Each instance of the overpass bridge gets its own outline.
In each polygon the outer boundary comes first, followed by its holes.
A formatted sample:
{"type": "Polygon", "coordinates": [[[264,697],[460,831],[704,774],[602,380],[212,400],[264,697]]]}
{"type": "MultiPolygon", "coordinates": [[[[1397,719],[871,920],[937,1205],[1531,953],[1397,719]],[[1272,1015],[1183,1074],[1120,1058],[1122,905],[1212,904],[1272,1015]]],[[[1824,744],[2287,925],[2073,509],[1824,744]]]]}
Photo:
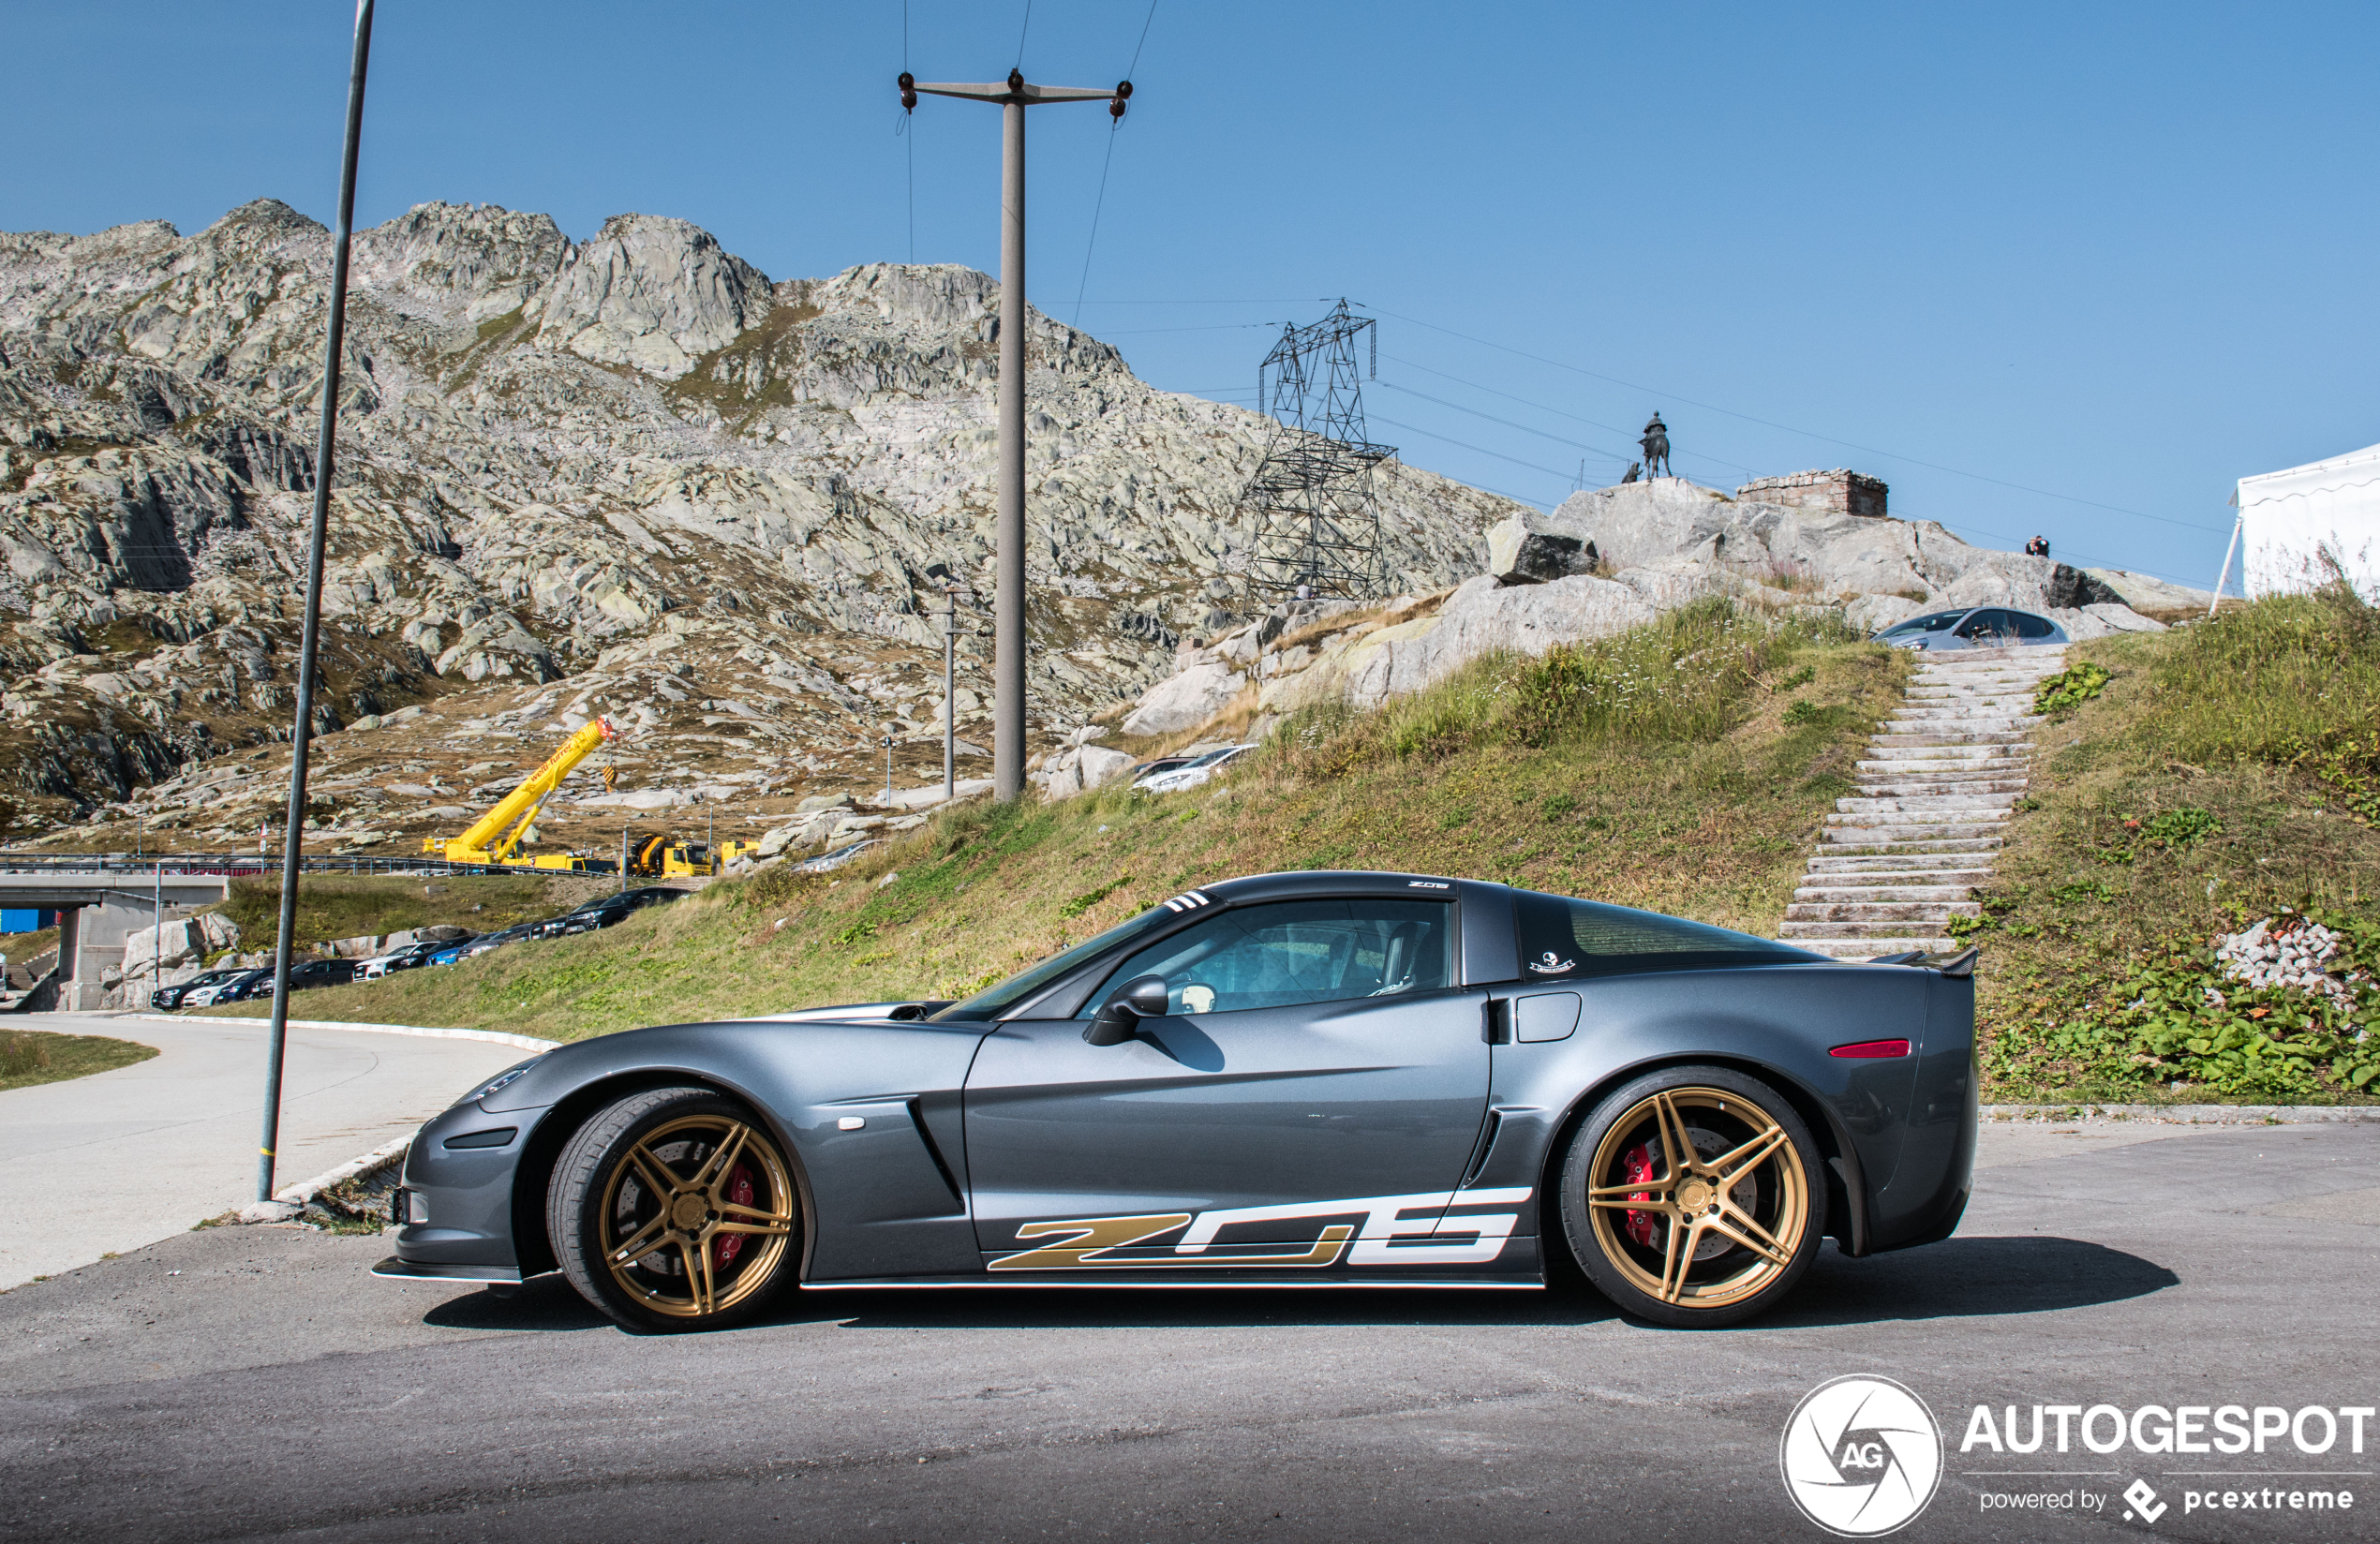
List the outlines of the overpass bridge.
{"type": "Polygon", "coordinates": [[[78,871],[62,868],[44,873],[0,873],[0,908],[57,909],[60,919],[57,1007],[70,1012],[103,1007],[105,972],[122,966],[127,939],[139,931],[228,898],[228,876],[165,872],[78,871]]]}

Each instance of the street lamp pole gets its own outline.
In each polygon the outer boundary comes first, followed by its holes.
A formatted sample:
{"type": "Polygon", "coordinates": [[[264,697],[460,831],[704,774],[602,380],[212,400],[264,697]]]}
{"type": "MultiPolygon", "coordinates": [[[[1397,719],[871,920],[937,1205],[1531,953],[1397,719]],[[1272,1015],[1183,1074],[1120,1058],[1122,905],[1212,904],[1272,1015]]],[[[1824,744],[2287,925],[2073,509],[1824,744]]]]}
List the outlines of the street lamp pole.
{"type": "Polygon", "coordinates": [[[919,83],[905,70],[899,78],[903,109],[914,110],[919,93],[1002,104],[1004,111],[1001,267],[1000,363],[998,383],[998,511],[995,564],[995,701],[994,797],[1006,802],[1020,795],[1024,786],[1027,641],[1025,571],[1025,337],[1028,327],[1025,283],[1025,108],[1072,101],[1108,100],[1112,117],[1121,119],[1133,88],[1127,80],[1109,89],[1052,87],[1029,83],[1013,68],[1004,82],[984,83],[919,83]]]}
{"type": "Polygon", "coordinates": [[[317,451],[314,468],[314,494],[296,695],[264,1105],[257,1182],[259,1203],[272,1200],[285,1058],[290,980],[307,786],[307,771],[330,497],[335,474],[335,445],[356,176],[373,15],[373,0],[357,0],[353,35],[336,228],[335,231],[317,451]]]}

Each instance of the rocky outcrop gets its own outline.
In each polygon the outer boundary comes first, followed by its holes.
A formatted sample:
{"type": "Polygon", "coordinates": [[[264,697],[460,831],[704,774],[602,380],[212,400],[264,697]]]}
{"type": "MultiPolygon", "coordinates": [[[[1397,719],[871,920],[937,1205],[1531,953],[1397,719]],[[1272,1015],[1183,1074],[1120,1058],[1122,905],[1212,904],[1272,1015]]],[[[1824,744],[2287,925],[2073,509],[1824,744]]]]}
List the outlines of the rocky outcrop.
{"type": "MultiPolygon", "coordinates": [[[[683,220],[623,215],[575,245],[544,215],[432,202],[356,237],[317,717],[388,765],[473,765],[495,737],[547,735],[566,706],[616,718],[621,764],[678,793],[750,772],[773,793],[881,764],[882,738],[939,769],[939,638],[922,572],[940,562],[989,590],[996,457],[997,285],[960,267],[867,264],[827,278],[774,281],[683,220]]],[[[331,239],[320,223],[264,199],[186,238],[157,221],[92,234],[0,236],[0,712],[40,730],[0,738],[0,819],[52,821],[104,807],[189,823],[193,839],[253,840],[255,809],[213,814],[186,789],[141,794],[193,761],[275,744],[289,732],[331,239]]],[[[1177,643],[1244,621],[1250,528],[1234,512],[1270,421],[1227,405],[1151,390],[1108,345],[1037,313],[1028,315],[1029,582],[1034,601],[1034,735],[1043,747],[1169,671],[1177,643]]],[[[1406,467],[1380,477],[1391,582],[1419,594],[1478,571],[1485,531],[1518,506],[1406,467]]],[[[988,660],[962,648],[957,718],[962,733],[987,738],[988,660]]],[[[352,819],[442,821],[453,794],[357,800],[352,819]]]]}
{"type": "Polygon", "coordinates": [[[1120,721],[1126,734],[1165,736],[1198,728],[1256,682],[1259,713],[1277,714],[1328,700],[1372,708],[1445,679],[1471,661],[1497,651],[1539,656],[1557,645],[1610,636],[1705,596],[1729,595],[1763,607],[1837,609],[1852,626],[1874,631],[1923,611],[2002,603],[2052,616],[2076,639],[2162,627],[2124,604],[2110,578],[2042,558],[1975,548],[1931,522],[1914,523],[1826,508],[1825,494],[1851,473],[1774,481],[1820,484],[1808,507],[1744,502],[1678,479],[1659,479],[1576,494],[1553,512],[1519,511],[1488,533],[1488,572],[1449,591],[1317,630],[1318,617],[1275,614],[1178,656],[1175,674],[1147,690],[1120,721]],[[1300,628],[1302,640],[1275,649],[1273,640],[1300,628]]]}
{"type": "Polygon", "coordinates": [[[525,313],[539,326],[543,346],[563,349],[596,363],[626,364],[662,379],[674,379],[690,372],[698,357],[724,348],[766,316],[771,305],[769,279],[751,265],[724,252],[713,237],[684,220],[631,214],[609,218],[595,240],[571,253],[548,291],[528,304],[525,313]]]}

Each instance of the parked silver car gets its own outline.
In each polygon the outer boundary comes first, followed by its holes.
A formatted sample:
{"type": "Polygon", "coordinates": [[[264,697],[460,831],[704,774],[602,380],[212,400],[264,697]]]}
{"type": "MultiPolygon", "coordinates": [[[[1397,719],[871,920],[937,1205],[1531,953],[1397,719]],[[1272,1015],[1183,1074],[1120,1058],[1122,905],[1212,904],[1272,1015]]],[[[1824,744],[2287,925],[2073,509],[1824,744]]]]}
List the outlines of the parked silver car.
{"type": "Polygon", "coordinates": [[[1142,775],[1133,783],[1134,788],[1155,794],[1163,794],[1186,790],[1205,783],[1224,766],[1257,747],[1253,744],[1240,744],[1212,750],[1176,765],[1142,775]]]}
{"type": "Polygon", "coordinates": [[[2063,646],[2071,639],[2057,622],[2035,614],[2004,606],[1982,606],[1926,614],[1898,622],[1872,636],[1874,640],[1895,646],[1931,652],[2027,646],[2063,646]]]}

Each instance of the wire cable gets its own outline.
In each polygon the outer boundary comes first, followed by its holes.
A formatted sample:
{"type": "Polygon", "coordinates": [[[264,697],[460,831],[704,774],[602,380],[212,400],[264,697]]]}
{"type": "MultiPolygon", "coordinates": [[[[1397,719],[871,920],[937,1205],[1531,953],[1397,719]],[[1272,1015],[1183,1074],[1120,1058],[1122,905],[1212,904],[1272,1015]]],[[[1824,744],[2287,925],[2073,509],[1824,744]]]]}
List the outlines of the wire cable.
{"type": "Polygon", "coordinates": [[[1029,28],[1033,0],[1026,0],[1017,56],[1016,67],[1020,69],[1029,28]]]}
{"type": "MultiPolygon", "coordinates": [[[[1102,171],[1086,245],[1085,258],[1078,289],[1078,295],[1070,325],[1078,325],[1095,245],[1096,236],[1117,134],[1123,126],[1123,117],[1111,117],[1110,132],[1103,156],[1102,171]]],[[[1137,70],[1137,65],[1153,20],[1157,0],[1152,0],[1143,29],[1123,80],[1129,82],[1137,70]]],[[[1030,4],[1028,0],[1028,22],[1030,4]]]]}
{"type": "Polygon", "coordinates": [[[1872,454],[2038,496],[2213,534],[2227,534],[2228,527],[2218,528],[2034,487],[1865,445],[1750,415],[1602,374],[1378,307],[1366,306],[1376,312],[1448,335],[1607,382],[1768,427],[1872,454]]]}

